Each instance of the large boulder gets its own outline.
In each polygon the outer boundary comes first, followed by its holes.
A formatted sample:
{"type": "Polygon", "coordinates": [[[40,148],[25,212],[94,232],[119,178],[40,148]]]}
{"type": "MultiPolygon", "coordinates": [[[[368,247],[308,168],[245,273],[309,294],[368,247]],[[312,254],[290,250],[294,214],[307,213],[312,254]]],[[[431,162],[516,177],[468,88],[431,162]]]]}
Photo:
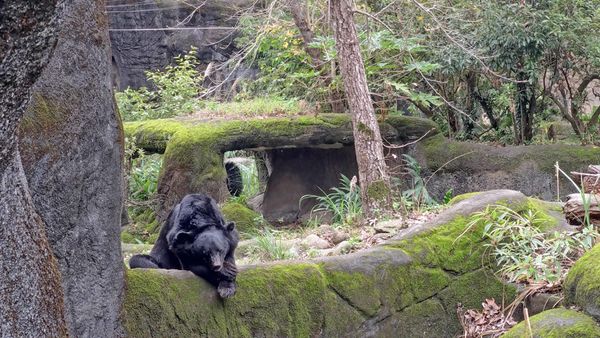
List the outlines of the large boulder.
{"type": "Polygon", "coordinates": [[[352,337],[396,336],[401,337],[453,337],[462,331],[454,308],[459,303],[468,308],[478,308],[485,298],[510,301],[515,295],[516,290],[498,280],[490,269],[482,237],[482,227],[477,226],[463,234],[471,214],[490,204],[504,203],[519,211],[533,209],[539,212],[549,226],[555,225],[555,220],[546,214],[545,206],[515,191],[492,191],[457,203],[428,226],[403,230],[393,239],[383,245],[352,254],[303,262],[283,262],[241,267],[237,294],[231,299],[221,300],[212,286],[187,271],[148,270],[138,269],[127,271],[127,287],[123,322],[130,337],[186,337],[190,336],[239,337],[279,337],[283,336],[352,337]]]}
{"type": "Polygon", "coordinates": [[[119,319],[124,281],[119,239],[122,196],[122,158],[123,136],[120,120],[115,109],[110,77],[110,50],[104,2],[96,0],[75,0],[66,6],[58,34],[58,42],[51,60],[34,87],[31,101],[20,128],[22,159],[35,207],[45,224],[50,244],[59,264],[65,296],[66,318],[71,337],[115,337],[121,333],[119,319]]]}
{"type": "Polygon", "coordinates": [[[520,323],[501,336],[504,338],[519,338],[523,337],[542,338],[593,338],[600,337],[600,326],[590,317],[582,313],[568,309],[561,308],[544,311],[530,318],[528,323],[524,321],[520,323]]]}
{"type": "MultiPolygon", "coordinates": [[[[450,189],[456,194],[494,189],[511,189],[521,191],[528,196],[537,196],[546,200],[552,200],[556,198],[557,191],[555,162],[558,162],[562,170],[568,173],[573,170],[582,170],[590,164],[598,163],[600,159],[600,148],[592,146],[584,146],[557,144],[545,145],[513,146],[500,147],[470,142],[459,142],[447,139],[439,135],[427,139],[417,145],[414,151],[414,155],[423,168],[423,176],[434,175],[429,179],[427,187],[429,192],[438,199],[443,197],[445,192],[450,189]]],[[[560,194],[566,195],[577,191],[567,180],[561,177],[559,189],[560,194]]]]}
{"type": "Polygon", "coordinates": [[[600,244],[598,244],[578,260],[570,269],[564,284],[564,288],[565,299],[568,304],[573,304],[578,306],[584,311],[600,322],[600,244]]]}

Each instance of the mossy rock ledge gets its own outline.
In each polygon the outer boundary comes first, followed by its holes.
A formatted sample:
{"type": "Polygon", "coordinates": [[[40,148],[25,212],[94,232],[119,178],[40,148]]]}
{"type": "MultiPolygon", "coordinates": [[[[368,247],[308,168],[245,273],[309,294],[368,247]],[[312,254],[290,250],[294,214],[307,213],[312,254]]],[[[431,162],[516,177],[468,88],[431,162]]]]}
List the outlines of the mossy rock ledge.
{"type": "MultiPolygon", "coordinates": [[[[588,165],[600,163],[600,147],[558,144],[517,146],[507,146],[503,147],[471,142],[460,142],[448,139],[439,134],[418,143],[413,151],[413,155],[423,167],[423,176],[426,177],[435,172],[428,182],[428,190],[436,199],[441,199],[451,187],[455,194],[494,189],[511,189],[520,191],[529,196],[537,196],[546,200],[556,199],[556,170],[554,165],[557,161],[564,172],[584,170],[588,165]]],[[[560,194],[564,195],[577,192],[568,180],[560,177],[560,194]]]]}
{"type": "MultiPolygon", "coordinates": [[[[323,114],[316,117],[308,116],[283,117],[246,120],[204,121],[185,119],[168,119],[124,123],[125,134],[133,140],[137,146],[149,152],[165,153],[158,185],[158,193],[164,196],[158,215],[159,219],[164,219],[170,208],[188,193],[201,192],[208,194],[220,201],[224,201],[229,194],[226,185],[226,173],[223,163],[223,155],[226,151],[246,149],[265,149],[299,147],[337,147],[353,144],[353,136],[350,116],[346,114],[323,114]]],[[[434,136],[438,126],[430,120],[412,117],[393,116],[380,123],[382,136],[389,142],[406,142],[417,139],[425,134],[434,136]]]]}
{"type": "Polygon", "coordinates": [[[502,336],[504,338],[520,338],[524,337],[545,338],[595,338],[600,337],[600,326],[590,317],[585,314],[573,310],[562,308],[558,308],[542,312],[530,318],[531,331],[530,332],[526,322],[522,322],[515,326],[502,336]]]}
{"type": "Polygon", "coordinates": [[[585,312],[593,317],[600,322],[600,244],[597,245],[581,257],[570,269],[564,284],[564,293],[567,304],[573,304],[578,306],[585,312]]]}
{"type": "MultiPolygon", "coordinates": [[[[213,287],[186,271],[136,269],[127,271],[127,286],[123,314],[124,326],[130,337],[369,337],[452,337],[462,331],[454,309],[459,302],[468,308],[480,308],[482,301],[487,298],[509,301],[515,297],[515,289],[502,283],[493,274],[482,244],[482,229],[475,227],[461,236],[472,214],[490,204],[507,204],[516,210],[535,209],[544,214],[544,205],[515,191],[502,190],[481,193],[477,197],[457,202],[429,224],[407,229],[383,245],[352,254],[301,262],[291,261],[240,267],[237,293],[232,299],[220,300],[213,287]]],[[[556,224],[552,217],[545,215],[549,225],[556,224]]]]}

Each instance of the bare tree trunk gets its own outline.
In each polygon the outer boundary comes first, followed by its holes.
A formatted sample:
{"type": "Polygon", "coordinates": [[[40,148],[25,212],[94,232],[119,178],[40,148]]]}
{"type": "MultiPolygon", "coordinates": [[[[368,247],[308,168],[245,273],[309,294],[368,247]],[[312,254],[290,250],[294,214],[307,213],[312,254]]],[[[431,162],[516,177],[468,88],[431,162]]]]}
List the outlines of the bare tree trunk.
{"type": "Polygon", "coordinates": [[[369,93],[363,61],[360,51],[353,15],[352,0],[330,0],[330,9],[333,23],[339,62],[346,96],[352,116],[354,140],[358,166],[363,206],[366,218],[373,218],[375,210],[388,207],[390,199],[390,187],[386,164],[384,158],[382,139],[369,93]]]}
{"type": "MultiPolygon", "coordinates": [[[[307,1],[291,0],[289,3],[289,7],[294,21],[302,36],[305,50],[310,57],[314,68],[321,71],[325,62],[322,59],[320,50],[317,48],[311,48],[310,45],[314,39],[314,34],[309,24],[307,16],[307,1]]],[[[330,90],[329,95],[329,105],[330,103],[332,113],[344,113],[344,104],[340,92],[336,90],[330,90]]],[[[335,63],[331,62],[332,71],[330,75],[323,75],[323,85],[329,87],[333,81],[335,74],[335,63]]]]}
{"type": "Polygon", "coordinates": [[[57,0],[28,1],[9,0],[0,2],[0,35],[3,39],[0,45],[0,232],[0,337],[63,337],[68,335],[64,317],[63,292],[60,281],[60,275],[56,261],[51,252],[42,221],[35,211],[22,167],[18,146],[16,130],[24,112],[24,107],[29,97],[29,90],[47,62],[54,43],[57,0]]]}

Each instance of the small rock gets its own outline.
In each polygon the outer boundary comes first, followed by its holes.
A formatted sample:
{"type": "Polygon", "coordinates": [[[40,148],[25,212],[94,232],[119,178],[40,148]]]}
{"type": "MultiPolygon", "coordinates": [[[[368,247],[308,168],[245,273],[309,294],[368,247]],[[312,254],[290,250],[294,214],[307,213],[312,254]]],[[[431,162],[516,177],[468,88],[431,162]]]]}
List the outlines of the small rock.
{"type": "Polygon", "coordinates": [[[317,233],[323,238],[328,240],[334,244],[335,245],[336,245],[343,241],[347,240],[350,236],[346,233],[342,231],[334,229],[334,228],[327,224],[323,224],[317,229],[317,233]]]}
{"type": "Polygon", "coordinates": [[[340,255],[345,253],[352,248],[353,245],[348,241],[343,241],[337,245],[333,248],[324,250],[322,250],[322,254],[323,256],[327,256],[340,255]]]}
{"type": "Polygon", "coordinates": [[[378,243],[381,241],[385,240],[389,238],[394,234],[390,233],[378,233],[373,236],[373,239],[377,240],[375,241],[378,243]]]}
{"type": "Polygon", "coordinates": [[[350,237],[350,235],[344,232],[340,231],[335,231],[332,237],[331,238],[331,242],[332,240],[333,244],[339,244],[349,239],[350,237]]]}
{"type": "Polygon", "coordinates": [[[302,244],[307,247],[310,247],[320,249],[325,249],[330,247],[330,243],[328,241],[321,238],[317,235],[313,234],[309,234],[302,242],[302,244]]]}
{"type": "Polygon", "coordinates": [[[379,222],[373,226],[375,233],[383,233],[394,234],[398,232],[399,230],[403,228],[403,220],[401,219],[396,219],[392,220],[379,222]]]}

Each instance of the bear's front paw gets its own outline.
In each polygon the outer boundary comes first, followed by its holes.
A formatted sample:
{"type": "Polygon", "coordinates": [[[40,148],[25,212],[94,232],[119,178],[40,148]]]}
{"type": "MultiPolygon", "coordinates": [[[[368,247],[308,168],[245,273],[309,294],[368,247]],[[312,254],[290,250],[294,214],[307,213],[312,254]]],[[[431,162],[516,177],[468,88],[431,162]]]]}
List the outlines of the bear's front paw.
{"type": "Polygon", "coordinates": [[[228,298],[232,297],[235,293],[236,291],[236,287],[234,283],[228,282],[220,282],[218,286],[217,290],[221,298],[228,298]]]}
{"type": "Polygon", "coordinates": [[[238,272],[236,265],[229,262],[225,261],[223,265],[223,267],[220,272],[222,275],[228,279],[234,280],[238,272]]]}

